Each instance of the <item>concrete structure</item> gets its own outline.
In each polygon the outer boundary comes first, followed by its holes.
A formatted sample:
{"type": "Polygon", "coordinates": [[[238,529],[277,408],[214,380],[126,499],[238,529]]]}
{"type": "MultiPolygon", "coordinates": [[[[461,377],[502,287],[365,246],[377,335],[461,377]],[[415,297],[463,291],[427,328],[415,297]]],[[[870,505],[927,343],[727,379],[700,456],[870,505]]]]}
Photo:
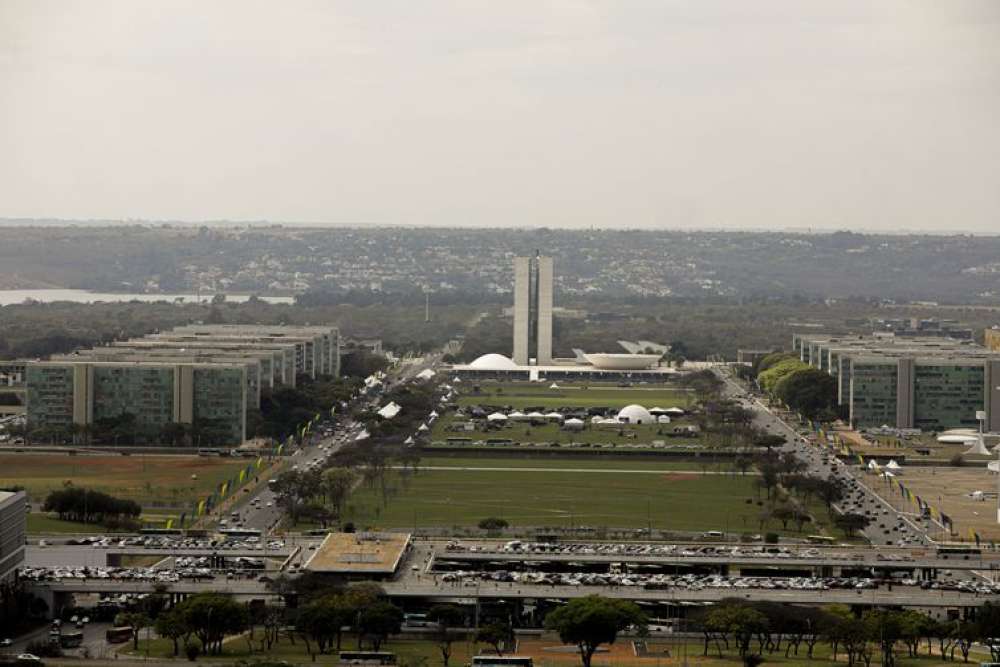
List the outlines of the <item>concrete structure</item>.
{"type": "Polygon", "coordinates": [[[513,360],[517,365],[526,366],[533,362],[538,365],[552,364],[553,262],[551,257],[516,257],[514,261],[513,360]]]}
{"type": "Polygon", "coordinates": [[[985,429],[1000,432],[1000,354],[964,340],[925,337],[915,338],[877,335],[871,336],[794,335],[793,349],[803,361],[829,373],[838,379],[838,403],[847,407],[851,424],[857,428],[886,426],[934,431],[962,427],[978,428],[977,411],[986,412],[985,429]]]}
{"type": "Polygon", "coordinates": [[[1000,328],[991,328],[984,331],[984,344],[987,349],[996,352],[1000,352],[1000,328]]]}
{"type": "Polygon", "coordinates": [[[451,367],[451,373],[473,380],[497,379],[502,380],[561,380],[645,381],[664,382],[678,372],[673,368],[657,366],[644,355],[586,355],[582,361],[563,359],[557,359],[548,365],[521,365],[500,354],[490,353],[479,357],[468,364],[456,364],[451,367]],[[588,364],[587,359],[592,356],[601,358],[597,362],[588,364]],[[608,356],[617,358],[607,363],[603,363],[608,356]],[[628,357],[628,363],[623,363],[620,357],[628,357]]]}
{"type": "Polygon", "coordinates": [[[280,385],[294,386],[297,376],[339,375],[340,365],[340,338],[337,328],[312,326],[244,325],[191,325],[133,340],[116,342],[112,345],[53,357],[47,361],[5,362],[0,368],[0,378],[9,391],[21,391],[29,428],[46,431],[54,438],[66,441],[75,431],[91,428],[127,428],[137,441],[159,442],[175,424],[190,425],[194,442],[199,446],[239,446],[246,438],[246,410],[260,407],[262,393],[280,385]]]}
{"type": "Polygon", "coordinates": [[[239,445],[246,439],[247,369],[246,365],[150,362],[100,362],[63,360],[30,363],[27,368],[27,418],[29,428],[47,428],[70,435],[74,427],[87,427],[122,419],[125,414],[134,418],[130,427],[135,435],[150,442],[159,442],[164,428],[173,423],[190,425],[210,430],[219,436],[204,445],[239,445]]]}
{"type": "Polygon", "coordinates": [[[4,583],[13,577],[24,560],[26,525],[26,496],[24,491],[14,492],[0,491],[0,584],[4,583]]]}
{"type": "Polygon", "coordinates": [[[397,572],[400,563],[410,546],[411,534],[401,533],[329,533],[302,568],[306,571],[340,576],[350,579],[368,580],[390,578],[397,572]]]}

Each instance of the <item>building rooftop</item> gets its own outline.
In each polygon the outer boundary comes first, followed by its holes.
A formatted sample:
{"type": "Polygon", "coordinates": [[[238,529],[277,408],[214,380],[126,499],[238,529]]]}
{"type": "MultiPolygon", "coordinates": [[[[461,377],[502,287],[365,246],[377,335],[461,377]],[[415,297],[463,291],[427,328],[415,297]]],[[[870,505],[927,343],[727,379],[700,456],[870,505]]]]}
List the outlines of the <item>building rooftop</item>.
{"type": "Polygon", "coordinates": [[[313,572],[341,574],[359,573],[370,574],[391,574],[395,572],[409,544],[411,535],[407,533],[329,533],[306,563],[304,569],[313,572]]]}

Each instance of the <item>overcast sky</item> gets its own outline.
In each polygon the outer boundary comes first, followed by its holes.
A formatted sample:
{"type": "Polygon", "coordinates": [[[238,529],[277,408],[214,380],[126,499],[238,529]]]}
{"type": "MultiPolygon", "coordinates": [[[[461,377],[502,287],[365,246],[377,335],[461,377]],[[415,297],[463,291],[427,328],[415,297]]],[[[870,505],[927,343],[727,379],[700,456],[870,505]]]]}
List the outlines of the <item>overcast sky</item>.
{"type": "Polygon", "coordinates": [[[405,225],[795,228],[1000,231],[1000,3],[996,0],[629,0],[587,1],[177,0],[0,0],[0,217],[22,217],[270,220],[405,225]]]}

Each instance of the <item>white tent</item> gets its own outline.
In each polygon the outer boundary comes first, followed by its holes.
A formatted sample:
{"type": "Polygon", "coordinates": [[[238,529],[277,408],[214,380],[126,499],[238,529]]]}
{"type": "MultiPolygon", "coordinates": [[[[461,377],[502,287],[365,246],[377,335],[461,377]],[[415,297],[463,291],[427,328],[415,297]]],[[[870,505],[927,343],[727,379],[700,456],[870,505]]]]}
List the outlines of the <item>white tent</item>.
{"type": "Polygon", "coordinates": [[[605,421],[604,418],[598,415],[597,415],[590,417],[590,422],[593,424],[598,424],[604,421],[605,421]]]}
{"type": "Polygon", "coordinates": [[[415,441],[413,437],[411,435],[409,438],[408,436],[404,442],[405,445],[413,445],[415,441]]]}
{"type": "Polygon", "coordinates": [[[437,418],[439,415],[437,412],[432,410],[430,414],[429,413],[429,417],[433,418],[437,418]]]}
{"type": "Polygon", "coordinates": [[[879,466],[875,460],[873,459],[869,459],[868,466],[866,467],[870,470],[874,471],[878,471],[879,470],[879,466]]]}
{"type": "Polygon", "coordinates": [[[897,475],[894,475],[892,472],[886,471],[882,473],[882,476],[889,479],[893,478],[897,475]]]}
{"type": "Polygon", "coordinates": [[[514,411],[508,415],[508,419],[516,421],[522,421],[530,418],[523,413],[518,411],[514,411]]]}
{"type": "Polygon", "coordinates": [[[558,389],[559,387],[557,383],[553,382],[550,386],[549,388],[552,389],[558,389]]]}
{"type": "Polygon", "coordinates": [[[657,423],[662,424],[669,424],[671,420],[671,418],[664,414],[660,414],[662,415],[657,416],[657,423]]]}
{"type": "Polygon", "coordinates": [[[565,421],[563,425],[566,429],[577,430],[582,430],[585,426],[584,421],[574,418],[570,418],[565,421]]]}
{"type": "Polygon", "coordinates": [[[418,428],[418,432],[425,432],[429,430],[429,427],[425,424],[422,423],[418,428]]]}
{"type": "Polygon", "coordinates": [[[424,380],[428,380],[434,377],[435,371],[429,369],[425,369],[419,373],[415,376],[417,379],[424,380]]]}
{"type": "Polygon", "coordinates": [[[687,413],[684,409],[677,407],[671,407],[664,409],[664,413],[675,416],[681,416],[687,413]]]}
{"type": "Polygon", "coordinates": [[[534,411],[527,414],[526,417],[533,420],[538,420],[545,419],[546,415],[536,411],[534,411]]]}
{"type": "Polygon", "coordinates": [[[986,447],[982,436],[977,436],[972,444],[973,446],[963,454],[982,455],[990,455],[990,450],[986,447]]]}
{"type": "Polygon", "coordinates": [[[893,471],[898,471],[903,468],[895,460],[891,459],[886,465],[886,469],[893,471]]]}
{"type": "Polygon", "coordinates": [[[506,422],[508,418],[505,414],[499,412],[495,412],[487,416],[487,421],[492,422],[506,422]]]}
{"type": "Polygon", "coordinates": [[[366,439],[370,437],[370,433],[366,430],[362,430],[355,438],[355,441],[361,441],[366,439]]]}
{"type": "Polygon", "coordinates": [[[989,472],[995,474],[1000,472],[1000,461],[990,461],[987,467],[989,472]]]}
{"type": "Polygon", "coordinates": [[[652,415],[656,416],[668,414],[664,408],[658,407],[653,407],[648,410],[652,415]]]}
{"type": "Polygon", "coordinates": [[[544,414],[545,418],[556,421],[562,421],[564,416],[559,413],[555,412],[550,412],[545,415],[544,414]]]}
{"type": "Polygon", "coordinates": [[[401,406],[400,406],[394,402],[391,402],[378,410],[377,414],[384,419],[391,419],[398,415],[401,410],[401,406]]]}

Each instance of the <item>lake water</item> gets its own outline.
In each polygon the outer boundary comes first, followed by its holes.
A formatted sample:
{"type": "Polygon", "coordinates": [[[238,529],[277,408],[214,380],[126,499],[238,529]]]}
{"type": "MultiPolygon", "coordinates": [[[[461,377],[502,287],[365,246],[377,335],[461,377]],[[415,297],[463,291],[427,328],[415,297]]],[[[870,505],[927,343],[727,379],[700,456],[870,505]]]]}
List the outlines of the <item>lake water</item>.
{"type": "MultiPolygon", "coordinates": [[[[71,289],[24,289],[22,290],[0,290],[0,306],[20,304],[29,299],[45,303],[64,301],[79,303],[143,301],[144,302],[171,301],[182,299],[186,303],[206,302],[210,302],[214,295],[210,293],[194,294],[149,294],[105,293],[71,289]]],[[[294,302],[294,296],[260,296],[263,301],[276,304],[290,304],[294,302]]],[[[227,301],[241,303],[250,299],[249,295],[227,295],[227,301]]]]}

